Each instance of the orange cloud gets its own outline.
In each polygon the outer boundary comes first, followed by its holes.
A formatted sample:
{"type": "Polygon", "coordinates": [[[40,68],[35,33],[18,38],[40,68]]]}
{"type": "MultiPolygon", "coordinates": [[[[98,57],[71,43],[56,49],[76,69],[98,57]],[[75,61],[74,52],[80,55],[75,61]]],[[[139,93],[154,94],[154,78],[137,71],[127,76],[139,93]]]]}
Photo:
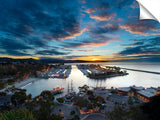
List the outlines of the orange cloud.
{"type": "Polygon", "coordinates": [[[156,32],[152,33],[154,32],[150,33],[145,32],[150,30],[151,31],[156,31],[158,30],[152,27],[148,27],[144,25],[136,24],[126,24],[124,25],[120,25],[119,24],[120,28],[124,29],[129,32],[133,34],[138,34],[146,36],[153,35],[159,35],[160,33],[158,32],[154,33],[156,32]]]}
{"type": "Polygon", "coordinates": [[[117,15],[115,14],[117,13],[111,12],[104,12],[102,13],[101,13],[97,15],[90,15],[90,18],[95,19],[101,21],[105,21],[109,20],[117,15]]]}
{"type": "Polygon", "coordinates": [[[117,38],[112,38],[108,39],[108,41],[99,43],[89,43],[78,46],[81,47],[97,47],[105,45],[108,45],[110,43],[108,42],[115,41],[123,41],[121,39],[117,38]]]}
{"type": "Polygon", "coordinates": [[[132,55],[140,56],[141,55],[151,55],[156,54],[160,54],[160,52],[148,52],[146,53],[133,53],[132,55]]]}
{"type": "Polygon", "coordinates": [[[87,30],[89,29],[85,28],[80,31],[80,32],[72,34],[72,35],[64,37],[65,38],[60,38],[63,39],[70,39],[77,38],[75,37],[82,35],[85,31],[89,31],[87,30]]]}
{"type": "Polygon", "coordinates": [[[95,9],[91,8],[90,8],[85,11],[85,12],[89,14],[96,11],[95,9]]]}
{"type": "Polygon", "coordinates": [[[79,46],[82,47],[97,47],[109,44],[107,43],[89,43],[87,44],[79,46]]]}
{"type": "Polygon", "coordinates": [[[108,52],[110,50],[76,50],[74,51],[85,52],[108,52]]]}
{"type": "Polygon", "coordinates": [[[90,18],[95,19],[101,21],[106,21],[111,19],[113,17],[111,16],[102,16],[90,15],[90,18]]]}

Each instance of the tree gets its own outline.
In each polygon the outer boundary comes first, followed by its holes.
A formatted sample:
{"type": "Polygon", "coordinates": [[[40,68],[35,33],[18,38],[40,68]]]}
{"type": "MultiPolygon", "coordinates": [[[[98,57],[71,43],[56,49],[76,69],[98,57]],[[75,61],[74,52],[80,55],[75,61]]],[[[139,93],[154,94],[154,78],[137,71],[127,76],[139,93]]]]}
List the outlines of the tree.
{"type": "Polygon", "coordinates": [[[99,96],[97,96],[96,99],[97,102],[101,103],[105,103],[105,101],[103,97],[99,96]]]}
{"type": "Polygon", "coordinates": [[[90,103],[87,104],[87,109],[93,109],[93,105],[90,103]]]}
{"type": "Polygon", "coordinates": [[[70,115],[74,115],[75,113],[75,111],[74,110],[70,112],[70,115]]]}
{"type": "Polygon", "coordinates": [[[128,115],[127,117],[128,113],[128,112],[124,110],[119,106],[115,107],[113,111],[107,113],[107,117],[111,120],[127,120],[128,115]]]}
{"type": "Polygon", "coordinates": [[[94,95],[91,95],[87,98],[92,102],[94,102],[96,99],[94,95]]]}
{"type": "Polygon", "coordinates": [[[0,92],[0,96],[6,96],[6,92],[0,92]]]}
{"type": "Polygon", "coordinates": [[[159,120],[160,116],[160,112],[159,114],[160,108],[160,95],[154,97],[153,98],[150,102],[146,103],[143,105],[142,105],[141,109],[142,109],[144,114],[146,114],[149,118],[150,119],[155,120],[159,120]]]}
{"type": "Polygon", "coordinates": [[[131,106],[129,109],[128,117],[132,120],[147,120],[147,117],[140,108],[140,105],[136,105],[138,106],[131,106]]]}
{"type": "Polygon", "coordinates": [[[87,93],[89,95],[93,95],[93,91],[92,90],[88,90],[87,93]]]}
{"type": "Polygon", "coordinates": [[[14,93],[11,98],[11,102],[16,106],[24,103],[27,98],[26,92],[24,90],[20,90],[20,91],[14,93]]]}
{"type": "Polygon", "coordinates": [[[129,96],[128,103],[129,105],[133,105],[133,101],[131,97],[132,96],[129,96]]]}
{"type": "Polygon", "coordinates": [[[139,104],[138,106],[132,106],[128,109],[126,109],[126,110],[119,106],[115,107],[113,111],[109,112],[106,113],[107,117],[111,120],[148,120],[146,116],[142,111],[140,108],[139,104]]]}
{"type": "Polygon", "coordinates": [[[81,87],[79,87],[80,94],[81,93],[86,93],[89,87],[90,86],[85,85],[81,87]]]}
{"type": "Polygon", "coordinates": [[[39,100],[40,110],[39,108],[36,112],[35,110],[34,113],[35,117],[39,120],[52,120],[52,104],[51,106],[50,102],[46,102],[41,100],[40,102],[39,100]]]}
{"type": "Polygon", "coordinates": [[[75,115],[73,119],[72,117],[72,120],[80,120],[80,117],[77,115],[75,115]]]}
{"type": "Polygon", "coordinates": [[[42,91],[40,95],[41,96],[43,97],[43,100],[52,101],[54,100],[54,97],[50,91],[46,90],[44,91],[42,91]]]}
{"type": "Polygon", "coordinates": [[[11,111],[7,111],[5,112],[0,114],[1,120],[36,120],[33,116],[31,112],[30,112],[26,109],[16,109],[11,111]]]}
{"type": "Polygon", "coordinates": [[[64,102],[64,98],[58,98],[56,99],[59,103],[63,103],[64,102]]]}

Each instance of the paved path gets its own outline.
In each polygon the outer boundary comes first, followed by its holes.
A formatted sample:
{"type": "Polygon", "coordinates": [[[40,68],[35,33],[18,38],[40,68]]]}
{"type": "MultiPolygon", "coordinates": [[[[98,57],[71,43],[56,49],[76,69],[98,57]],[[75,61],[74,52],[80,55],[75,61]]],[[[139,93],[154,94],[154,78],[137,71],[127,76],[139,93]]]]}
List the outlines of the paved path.
{"type": "Polygon", "coordinates": [[[98,113],[91,113],[93,114],[89,114],[82,118],[81,120],[107,120],[104,114],[98,113]]]}

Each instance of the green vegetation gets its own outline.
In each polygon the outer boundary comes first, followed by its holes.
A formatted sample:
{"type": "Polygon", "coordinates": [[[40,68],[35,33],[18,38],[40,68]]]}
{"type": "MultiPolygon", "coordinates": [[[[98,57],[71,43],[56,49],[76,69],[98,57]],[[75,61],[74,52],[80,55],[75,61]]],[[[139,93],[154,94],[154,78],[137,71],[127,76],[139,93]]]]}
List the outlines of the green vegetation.
{"type": "Polygon", "coordinates": [[[83,86],[78,88],[80,93],[86,93],[88,90],[89,86],[85,85],[83,86]]]}
{"type": "Polygon", "coordinates": [[[129,105],[133,105],[133,101],[131,96],[129,96],[128,103],[129,105]]]}
{"type": "Polygon", "coordinates": [[[70,114],[70,115],[74,115],[75,113],[75,111],[71,111],[70,114]]]}
{"type": "Polygon", "coordinates": [[[146,114],[145,116],[144,114],[140,108],[140,106],[133,106],[128,109],[130,110],[123,109],[122,107],[118,106],[116,106],[113,111],[109,112],[106,113],[107,118],[111,120],[147,120],[146,114]]]}
{"type": "Polygon", "coordinates": [[[1,120],[36,120],[33,116],[31,112],[30,112],[26,109],[14,109],[16,110],[9,111],[5,111],[5,112],[0,114],[1,120]]]}
{"type": "Polygon", "coordinates": [[[153,98],[150,102],[144,104],[144,106],[143,104],[141,108],[146,115],[147,115],[150,120],[159,120],[160,118],[160,112],[159,114],[160,110],[160,95],[154,97],[153,98]]]}
{"type": "Polygon", "coordinates": [[[56,99],[59,103],[63,103],[64,102],[64,98],[58,98],[56,99]]]}
{"type": "Polygon", "coordinates": [[[74,101],[74,105],[76,105],[80,107],[81,108],[85,107],[89,110],[90,109],[99,108],[99,110],[103,109],[105,107],[101,104],[105,103],[105,101],[103,97],[99,96],[95,96],[93,93],[93,91],[87,89],[90,88],[86,85],[85,85],[81,87],[79,87],[80,94],[81,93],[86,93],[87,96],[88,94],[88,98],[79,98],[79,99],[74,101]]]}
{"type": "MultiPolygon", "coordinates": [[[[130,106],[130,108],[128,109],[123,109],[123,108],[119,106],[115,107],[113,111],[109,112],[106,113],[106,116],[111,120],[159,120],[160,116],[159,112],[160,110],[160,95],[154,97],[153,98],[150,102],[141,104],[136,106],[134,105],[135,106],[130,106]]],[[[130,97],[129,99],[131,99],[130,97]]]]}
{"type": "Polygon", "coordinates": [[[19,90],[21,91],[16,91],[13,95],[12,94],[11,101],[15,106],[15,108],[18,104],[18,106],[24,103],[27,98],[26,91],[24,90],[19,90]]]}
{"type": "Polygon", "coordinates": [[[93,95],[93,91],[92,90],[88,90],[87,93],[87,95],[93,95]]]}
{"type": "Polygon", "coordinates": [[[42,95],[42,99],[46,101],[53,101],[54,99],[54,97],[50,91],[46,90],[44,91],[42,91],[40,95],[41,97],[42,95]]]}
{"type": "Polygon", "coordinates": [[[2,89],[7,85],[11,85],[15,83],[17,81],[22,81],[24,79],[30,77],[28,76],[32,76],[37,77],[37,72],[43,72],[48,70],[51,69],[58,67],[60,65],[56,65],[40,64],[36,63],[32,64],[28,63],[24,64],[25,63],[15,64],[7,63],[9,64],[0,64],[0,79],[2,79],[2,81],[0,81],[0,89],[2,89]]]}

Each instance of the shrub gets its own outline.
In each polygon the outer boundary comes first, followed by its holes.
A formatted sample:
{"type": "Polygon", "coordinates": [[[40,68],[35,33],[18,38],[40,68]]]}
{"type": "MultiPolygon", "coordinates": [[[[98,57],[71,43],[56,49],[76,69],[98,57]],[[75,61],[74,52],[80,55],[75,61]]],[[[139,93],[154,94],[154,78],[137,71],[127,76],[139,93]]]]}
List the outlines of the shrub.
{"type": "Polygon", "coordinates": [[[74,115],[75,113],[75,111],[74,110],[70,112],[70,115],[74,115]]]}
{"type": "Polygon", "coordinates": [[[64,98],[58,98],[56,99],[59,103],[63,103],[64,102],[64,98]]]}

